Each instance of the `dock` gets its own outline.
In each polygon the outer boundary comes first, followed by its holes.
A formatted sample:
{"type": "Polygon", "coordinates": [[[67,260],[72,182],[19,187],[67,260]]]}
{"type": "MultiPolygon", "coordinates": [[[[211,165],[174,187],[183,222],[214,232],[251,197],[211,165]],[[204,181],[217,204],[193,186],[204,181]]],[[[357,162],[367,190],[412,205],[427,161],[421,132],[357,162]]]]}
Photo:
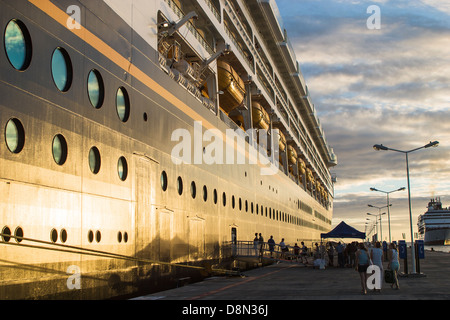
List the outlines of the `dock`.
{"type": "Polygon", "coordinates": [[[450,274],[446,271],[450,270],[450,253],[426,251],[426,257],[421,262],[420,268],[421,276],[402,275],[403,267],[402,260],[399,280],[400,290],[391,289],[390,284],[383,283],[381,292],[369,291],[366,295],[362,294],[359,275],[354,268],[327,267],[324,269],[314,268],[310,265],[305,265],[293,262],[282,262],[246,271],[239,276],[212,277],[200,282],[191,284],[178,288],[134,298],[136,300],[220,301],[262,301],[306,300],[450,300],[450,274]]]}

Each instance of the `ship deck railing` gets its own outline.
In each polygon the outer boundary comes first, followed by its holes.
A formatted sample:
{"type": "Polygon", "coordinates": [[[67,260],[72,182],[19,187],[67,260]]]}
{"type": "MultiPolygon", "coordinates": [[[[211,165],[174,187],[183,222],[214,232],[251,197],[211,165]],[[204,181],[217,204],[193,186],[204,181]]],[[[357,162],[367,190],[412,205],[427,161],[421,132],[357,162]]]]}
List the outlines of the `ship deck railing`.
{"type": "MultiPolygon", "coordinates": [[[[237,241],[235,242],[230,242],[229,247],[231,251],[231,256],[236,259],[245,258],[268,259],[275,261],[283,261],[298,262],[302,262],[301,253],[297,254],[294,253],[294,247],[287,245],[285,251],[282,250],[279,244],[275,244],[272,251],[267,242],[260,243],[259,241],[256,245],[253,241],[237,241]]],[[[308,250],[306,258],[310,257],[310,251],[308,250]]]]}

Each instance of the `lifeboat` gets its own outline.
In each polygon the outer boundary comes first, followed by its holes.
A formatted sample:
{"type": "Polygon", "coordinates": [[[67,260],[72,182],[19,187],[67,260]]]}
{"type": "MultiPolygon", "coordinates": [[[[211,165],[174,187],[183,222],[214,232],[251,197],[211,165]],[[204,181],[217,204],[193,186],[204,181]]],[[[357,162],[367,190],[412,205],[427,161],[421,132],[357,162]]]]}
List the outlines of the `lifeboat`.
{"type": "Polygon", "coordinates": [[[270,126],[270,118],[268,112],[264,109],[260,103],[256,102],[252,102],[252,110],[253,126],[260,129],[269,130],[270,126]]]}
{"type": "Polygon", "coordinates": [[[311,169],[307,168],[306,171],[306,177],[308,182],[313,182],[314,180],[313,175],[311,169]]]}
{"type": "Polygon", "coordinates": [[[297,153],[294,147],[290,145],[288,145],[288,159],[289,163],[295,165],[297,162],[297,153]]]}
{"type": "Polygon", "coordinates": [[[281,130],[279,130],[279,149],[280,153],[285,151],[286,149],[286,140],[285,136],[281,130]]]}
{"type": "Polygon", "coordinates": [[[223,91],[223,94],[220,95],[220,106],[227,114],[234,109],[243,103],[245,95],[245,86],[243,81],[232,67],[228,63],[218,60],[218,72],[219,90],[223,91]]]}
{"type": "Polygon", "coordinates": [[[306,165],[303,159],[299,157],[298,160],[298,167],[299,173],[300,175],[304,175],[306,172],[306,165]]]}

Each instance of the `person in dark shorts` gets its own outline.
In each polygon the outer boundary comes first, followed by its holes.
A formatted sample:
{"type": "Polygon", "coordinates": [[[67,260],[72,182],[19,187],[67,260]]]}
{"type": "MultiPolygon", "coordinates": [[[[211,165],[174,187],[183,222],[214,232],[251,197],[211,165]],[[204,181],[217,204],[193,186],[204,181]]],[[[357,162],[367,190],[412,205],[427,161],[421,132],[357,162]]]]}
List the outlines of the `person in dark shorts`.
{"type": "Polygon", "coordinates": [[[355,269],[359,272],[361,281],[362,291],[363,294],[367,294],[367,268],[369,267],[370,263],[370,259],[369,254],[367,249],[364,245],[363,243],[359,243],[358,248],[358,249],[355,256],[356,258],[355,269]]]}

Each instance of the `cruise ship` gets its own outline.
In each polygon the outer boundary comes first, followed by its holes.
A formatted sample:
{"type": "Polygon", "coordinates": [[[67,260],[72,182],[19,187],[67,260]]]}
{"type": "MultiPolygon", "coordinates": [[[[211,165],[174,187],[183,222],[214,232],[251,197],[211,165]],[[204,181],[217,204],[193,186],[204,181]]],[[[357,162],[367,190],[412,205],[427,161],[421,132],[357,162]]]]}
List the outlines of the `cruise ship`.
{"type": "Polygon", "coordinates": [[[179,279],[205,277],[214,269],[224,269],[234,258],[231,243],[253,240],[254,233],[261,233],[267,241],[272,234],[277,244],[283,237],[286,244],[319,242],[321,233],[330,231],[333,208],[333,178],[329,170],[337,164],[337,158],[327,141],[275,2],[271,0],[0,0],[2,40],[0,55],[0,258],[0,299],[104,299],[122,297],[174,287],[179,279]]]}
{"type": "Polygon", "coordinates": [[[418,227],[419,237],[423,240],[425,245],[450,245],[450,208],[443,208],[441,202],[439,198],[429,200],[431,201],[428,204],[428,210],[422,215],[418,216],[418,227]]]}

